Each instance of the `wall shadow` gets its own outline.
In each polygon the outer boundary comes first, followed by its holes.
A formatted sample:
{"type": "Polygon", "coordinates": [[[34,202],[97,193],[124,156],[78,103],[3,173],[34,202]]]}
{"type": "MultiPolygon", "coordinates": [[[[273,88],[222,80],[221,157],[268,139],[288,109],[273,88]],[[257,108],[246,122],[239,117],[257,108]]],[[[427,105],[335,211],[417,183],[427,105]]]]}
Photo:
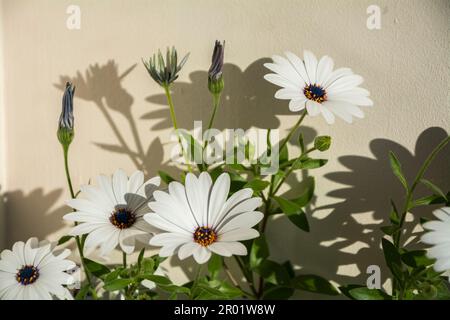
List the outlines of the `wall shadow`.
{"type": "MultiPolygon", "coordinates": [[[[217,113],[215,127],[220,130],[228,128],[241,128],[247,131],[250,127],[263,128],[277,128],[281,125],[277,115],[292,115],[285,101],[274,99],[275,87],[262,78],[269,72],[262,64],[272,61],[266,57],[255,61],[243,70],[239,66],[229,63],[225,63],[223,69],[225,84],[220,107],[217,113]]],[[[202,120],[206,127],[212,110],[212,99],[207,87],[207,71],[195,71],[189,74],[189,82],[176,81],[172,86],[173,97],[178,120],[181,127],[191,128],[194,121],[202,120]]],[[[163,105],[164,107],[157,110],[153,110],[143,115],[141,119],[162,119],[150,128],[156,130],[173,127],[167,108],[166,96],[162,93],[147,97],[147,101],[153,104],[163,105]]]]}
{"type": "MultiPolygon", "coordinates": [[[[391,172],[388,156],[388,151],[394,151],[402,164],[403,170],[408,180],[412,180],[423,162],[435,146],[448,135],[444,129],[434,127],[426,130],[419,135],[413,154],[403,146],[394,141],[385,139],[375,139],[369,144],[373,157],[352,155],[339,157],[339,162],[348,170],[340,172],[327,173],[324,177],[343,186],[339,189],[329,192],[328,196],[336,198],[339,202],[309,210],[311,233],[295,232],[295,228],[284,217],[270,223],[268,232],[273,240],[272,250],[280,260],[290,256],[293,263],[302,267],[305,273],[315,273],[342,284],[358,283],[365,284],[367,277],[366,270],[369,265],[376,264],[382,268],[382,283],[391,275],[385,265],[380,243],[383,234],[378,227],[388,224],[390,209],[389,199],[394,199],[399,207],[404,199],[402,187],[395,176],[391,172]],[[339,267],[350,265],[357,266],[361,273],[357,277],[339,274],[339,267]],[[366,224],[359,222],[352,216],[367,212],[372,215],[373,221],[366,224]],[[331,213],[322,219],[311,217],[311,213],[325,209],[331,210],[331,213]],[[284,243],[296,243],[298,253],[288,252],[284,243]]],[[[446,191],[450,190],[450,148],[448,145],[435,159],[424,176],[446,191]]],[[[413,230],[418,223],[420,217],[431,217],[432,206],[413,209],[414,220],[406,224],[407,231],[402,239],[406,240],[414,235],[413,230]]],[[[421,185],[417,191],[417,197],[429,195],[431,192],[421,185]]],[[[411,248],[422,247],[417,238],[407,245],[411,248]]]]}
{"type": "Polygon", "coordinates": [[[10,248],[15,241],[25,241],[31,237],[37,237],[41,240],[45,238],[50,234],[60,230],[63,226],[63,215],[69,212],[65,206],[55,206],[63,193],[63,189],[57,189],[46,193],[43,188],[37,188],[28,193],[21,190],[7,191],[3,194],[2,199],[4,204],[5,214],[4,220],[7,226],[16,226],[13,233],[9,232],[9,228],[5,228],[6,236],[6,248],[10,248]]]}

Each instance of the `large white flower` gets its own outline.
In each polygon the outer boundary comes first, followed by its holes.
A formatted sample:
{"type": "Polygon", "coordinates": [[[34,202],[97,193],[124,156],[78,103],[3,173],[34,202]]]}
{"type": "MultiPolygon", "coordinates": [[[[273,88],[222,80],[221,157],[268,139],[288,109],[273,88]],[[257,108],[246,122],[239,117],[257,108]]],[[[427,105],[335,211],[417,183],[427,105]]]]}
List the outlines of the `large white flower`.
{"type": "Polygon", "coordinates": [[[450,269],[450,207],[444,207],[433,211],[433,214],[440,220],[427,222],[422,226],[429,231],[421,237],[422,242],[433,245],[428,251],[427,255],[431,258],[436,259],[434,266],[434,269],[438,272],[442,272],[450,269]]]}
{"type": "Polygon", "coordinates": [[[54,251],[51,244],[47,242],[43,242],[39,244],[37,238],[31,238],[25,243],[21,241],[15,243],[12,248],[12,251],[7,249],[1,252],[0,269],[0,298],[3,300],[50,300],[55,297],[59,299],[72,299],[71,293],[62,285],[68,285],[73,283],[73,277],[65,272],[75,267],[74,262],[64,259],[70,255],[70,250],[66,249],[58,254],[54,251]]]}
{"type": "Polygon", "coordinates": [[[275,98],[290,100],[289,105],[289,109],[294,112],[302,110],[306,107],[308,114],[312,116],[322,114],[326,121],[330,124],[334,123],[336,115],[347,122],[352,123],[352,117],[363,118],[364,115],[358,106],[372,106],[373,102],[369,97],[369,91],[358,86],[364,81],[361,76],[354,74],[350,68],[340,68],[333,71],[334,63],[330,57],[324,56],[318,61],[314,54],[305,50],[303,60],[296,55],[290,52],[285,53],[287,58],[275,54],[272,58],[274,63],[267,63],[263,65],[275,73],[264,75],[266,80],[283,88],[276,92],[275,98]]]}
{"type": "Polygon", "coordinates": [[[203,171],[198,178],[194,174],[188,173],[185,180],[185,186],[178,182],[171,182],[168,188],[170,192],[155,191],[154,195],[155,201],[149,203],[150,208],[155,212],[144,215],[144,219],[152,225],[166,232],[155,235],[150,241],[150,245],[162,246],[159,255],[164,257],[172,255],[177,252],[180,259],[184,259],[192,255],[199,264],[207,262],[211,256],[211,252],[224,256],[239,255],[247,255],[247,248],[240,241],[251,239],[259,236],[258,231],[251,228],[262,219],[263,213],[254,210],[261,205],[261,198],[252,197],[253,191],[248,188],[240,190],[228,198],[230,183],[229,175],[225,173],[219,176],[214,184],[209,174],[203,171]]]}
{"type": "Polygon", "coordinates": [[[129,179],[124,171],[119,169],[114,174],[112,178],[102,175],[97,178],[98,187],[87,185],[81,187],[81,198],[67,200],[68,205],[78,211],[64,215],[64,219],[81,223],[71,230],[70,235],[77,235],[88,234],[85,243],[86,248],[101,246],[101,255],[107,255],[120,244],[120,248],[126,253],[133,253],[135,246],[135,238],[147,244],[154,230],[143,219],[143,215],[150,212],[147,204],[152,198],[153,193],[160,184],[160,178],[156,177],[144,182],[144,174],[140,171],[136,171],[129,179]]]}

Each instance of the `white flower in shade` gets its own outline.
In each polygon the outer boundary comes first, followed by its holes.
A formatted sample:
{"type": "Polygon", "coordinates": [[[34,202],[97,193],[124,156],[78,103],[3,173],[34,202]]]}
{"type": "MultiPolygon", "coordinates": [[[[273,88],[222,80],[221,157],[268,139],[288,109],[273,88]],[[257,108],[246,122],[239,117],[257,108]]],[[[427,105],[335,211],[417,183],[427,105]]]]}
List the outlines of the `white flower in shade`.
{"type": "Polygon", "coordinates": [[[156,177],[144,182],[144,174],[140,171],[136,171],[129,179],[124,171],[120,169],[114,173],[112,178],[102,175],[97,178],[98,187],[87,185],[81,187],[81,198],[67,200],[68,205],[77,211],[65,215],[64,219],[80,223],[71,230],[70,235],[77,235],[88,234],[85,243],[85,248],[101,247],[101,255],[106,255],[119,245],[123,252],[129,254],[134,251],[136,239],[147,244],[154,231],[143,219],[143,215],[150,212],[147,204],[152,198],[153,193],[160,184],[160,178],[156,177]]]}
{"type": "Polygon", "coordinates": [[[21,241],[14,244],[12,250],[5,250],[1,252],[0,267],[0,298],[3,300],[50,300],[55,297],[59,299],[72,299],[70,292],[63,286],[73,284],[73,277],[65,272],[75,267],[75,262],[64,259],[70,255],[70,250],[66,249],[58,254],[54,251],[51,244],[47,242],[43,242],[39,244],[37,238],[31,238],[25,243],[21,241]]]}
{"type": "Polygon", "coordinates": [[[240,241],[251,239],[259,236],[258,230],[252,229],[264,216],[261,212],[255,211],[261,204],[261,198],[252,197],[253,191],[248,188],[240,190],[228,198],[230,186],[230,179],[227,173],[221,174],[213,184],[209,174],[203,171],[198,178],[194,174],[188,173],[185,180],[185,186],[178,182],[171,182],[168,188],[169,192],[155,191],[154,195],[155,201],[148,204],[154,213],[145,214],[144,219],[150,224],[166,232],[156,234],[150,241],[150,245],[162,246],[159,255],[163,257],[171,256],[177,252],[180,259],[184,259],[192,255],[199,264],[207,262],[212,252],[223,256],[240,255],[247,255],[247,249],[240,241]]]}
{"type": "Polygon", "coordinates": [[[428,251],[427,256],[436,260],[433,268],[438,272],[442,272],[450,269],[450,207],[444,207],[433,211],[433,214],[440,220],[427,222],[423,224],[423,227],[429,231],[422,236],[421,241],[427,244],[433,245],[428,251]]]}
{"type": "Polygon", "coordinates": [[[268,81],[283,88],[275,93],[275,98],[290,100],[289,105],[289,109],[294,112],[299,111],[306,108],[309,115],[314,116],[321,114],[329,124],[334,123],[336,116],[351,124],[353,117],[363,118],[364,114],[358,106],[372,106],[373,102],[369,97],[369,91],[358,86],[364,81],[362,77],[353,73],[351,69],[347,68],[340,68],[333,71],[334,63],[330,57],[324,56],[318,61],[314,54],[309,51],[304,51],[304,58],[303,60],[291,52],[285,52],[287,58],[276,55],[272,57],[274,63],[266,63],[264,66],[275,73],[265,75],[264,78],[268,81]]]}

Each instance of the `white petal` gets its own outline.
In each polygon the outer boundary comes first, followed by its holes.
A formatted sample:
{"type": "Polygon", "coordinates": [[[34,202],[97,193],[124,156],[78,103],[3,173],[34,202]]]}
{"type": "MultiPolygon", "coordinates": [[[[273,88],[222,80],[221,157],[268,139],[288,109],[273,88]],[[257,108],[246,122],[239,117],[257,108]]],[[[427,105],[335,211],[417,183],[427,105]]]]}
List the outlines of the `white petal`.
{"type": "Polygon", "coordinates": [[[316,116],[321,113],[320,112],[321,107],[320,103],[317,102],[312,100],[307,100],[306,103],[306,107],[307,111],[310,116],[316,116]]]}
{"type": "Polygon", "coordinates": [[[221,249],[224,250],[225,250],[231,254],[229,255],[247,255],[247,248],[242,243],[238,242],[216,242],[218,243],[213,243],[218,245],[220,244],[221,249]]]}
{"type": "MultiPolygon", "coordinates": [[[[295,84],[299,87],[303,85],[304,81],[289,62],[285,61],[288,63],[279,64],[269,63],[264,64],[265,67],[289,81],[295,84]]],[[[285,58],[279,57],[279,59],[283,59],[285,58]]]]}
{"type": "Polygon", "coordinates": [[[216,180],[212,189],[210,198],[209,203],[209,214],[208,212],[209,218],[206,222],[206,226],[211,225],[211,221],[216,221],[216,219],[220,214],[223,207],[227,199],[230,187],[230,178],[228,173],[222,173],[216,180]]]}
{"type": "Polygon", "coordinates": [[[364,80],[361,76],[352,74],[354,75],[350,75],[342,77],[338,79],[327,87],[326,86],[326,91],[332,93],[330,92],[336,93],[344,91],[351,89],[360,85],[364,80]]]}
{"type": "Polygon", "coordinates": [[[143,185],[144,181],[144,175],[142,171],[135,171],[130,177],[127,184],[127,192],[130,193],[137,193],[138,189],[143,185]]]}
{"type": "Polygon", "coordinates": [[[450,234],[449,232],[437,231],[432,231],[424,234],[421,238],[422,242],[429,244],[439,244],[447,242],[450,243],[450,234]]]}
{"type": "Polygon", "coordinates": [[[259,236],[259,232],[255,229],[251,229],[239,228],[240,229],[236,229],[220,234],[219,241],[242,241],[251,239],[256,238],[259,236]]]}
{"type": "Polygon", "coordinates": [[[178,251],[178,256],[180,260],[183,260],[192,255],[196,251],[198,247],[202,247],[196,243],[191,241],[191,242],[186,243],[181,246],[178,251]]]}
{"type": "Polygon", "coordinates": [[[26,265],[25,259],[24,256],[24,249],[25,245],[24,242],[20,241],[17,242],[13,244],[12,250],[21,265],[26,265]]]}
{"type": "Polygon", "coordinates": [[[318,63],[317,59],[313,53],[305,49],[304,54],[304,62],[306,70],[307,73],[311,82],[309,83],[313,84],[317,84],[316,75],[318,63]]]}
{"type": "Polygon", "coordinates": [[[353,73],[350,68],[341,68],[334,70],[330,75],[328,79],[324,82],[323,86],[325,89],[332,84],[337,80],[343,77],[348,76],[353,74],[353,73]]]}
{"type": "Polygon", "coordinates": [[[428,249],[428,253],[427,255],[432,258],[449,258],[450,260],[450,243],[444,243],[431,247],[432,248],[428,249]]]}
{"type": "Polygon", "coordinates": [[[150,244],[156,246],[174,245],[192,241],[193,237],[192,235],[176,233],[161,233],[156,235],[150,240],[150,244]]]}
{"type": "Polygon", "coordinates": [[[122,250],[124,253],[129,254],[133,253],[135,246],[135,235],[132,229],[124,229],[120,231],[119,238],[119,243],[122,250]]]}
{"type": "Polygon", "coordinates": [[[231,219],[226,221],[221,225],[217,227],[217,232],[220,234],[236,229],[243,229],[252,227],[261,221],[264,215],[261,212],[255,211],[253,212],[247,212],[239,215],[231,219]]]}
{"type": "Polygon", "coordinates": [[[320,108],[322,115],[328,124],[333,124],[335,120],[334,114],[332,112],[331,113],[327,107],[322,105],[320,108]]]}
{"type": "Polygon", "coordinates": [[[295,83],[292,82],[277,74],[266,74],[265,76],[264,74],[264,79],[278,86],[286,88],[295,89],[299,89],[299,86],[295,83]]]}
{"type": "Polygon", "coordinates": [[[289,102],[289,110],[293,112],[296,112],[304,109],[307,99],[305,98],[301,98],[303,99],[294,99],[289,102]]]}
{"type": "Polygon", "coordinates": [[[107,211],[106,208],[102,207],[100,203],[98,203],[92,202],[86,199],[71,199],[66,201],[66,204],[72,208],[78,211],[89,213],[93,215],[104,216],[107,211]]]}
{"type": "Polygon", "coordinates": [[[189,230],[185,227],[181,225],[177,225],[170,221],[169,221],[158,214],[156,213],[149,213],[144,216],[144,220],[148,222],[151,225],[162,230],[178,233],[184,233],[191,234],[193,230],[189,230]]]}
{"type": "Polygon", "coordinates": [[[291,52],[285,52],[286,55],[289,61],[303,80],[305,81],[303,82],[310,84],[312,83],[310,78],[309,77],[305,68],[304,62],[298,56],[291,52]]]}
{"type": "Polygon", "coordinates": [[[256,208],[261,204],[261,199],[257,198],[254,200],[246,201],[253,196],[253,190],[250,188],[246,188],[240,190],[236,192],[232,195],[230,197],[225,203],[221,211],[220,215],[211,220],[211,225],[216,226],[222,218],[231,213],[231,214],[248,211],[252,211],[256,208]]]}
{"type": "Polygon", "coordinates": [[[70,235],[75,236],[86,234],[94,231],[95,230],[108,225],[109,224],[101,222],[97,223],[93,223],[85,222],[87,223],[82,223],[72,228],[72,229],[69,233],[70,235]]]}
{"type": "Polygon", "coordinates": [[[76,211],[77,212],[72,212],[67,214],[63,216],[63,219],[69,221],[83,222],[102,223],[107,223],[109,222],[109,218],[106,214],[102,215],[94,214],[86,212],[76,211]]]}
{"type": "Polygon", "coordinates": [[[423,227],[426,229],[440,231],[448,232],[448,230],[450,227],[450,223],[447,223],[439,221],[430,221],[425,223],[424,222],[423,227]]]}
{"type": "Polygon", "coordinates": [[[103,226],[89,233],[87,237],[85,242],[85,246],[86,248],[90,248],[95,247],[101,245],[104,241],[110,237],[111,233],[117,232],[118,234],[119,230],[119,229],[111,225],[110,226],[106,225],[103,226]]]}
{"type": "Polygon", "coordinates": [[[120,233],[118,232],[110,232],[112,233],[108,236],[110,237],[105,238],[102,244],[101,245],[101,253],[100,251],[101,256],[106,256],[112,251],[116,248],[119,243],[119,239],[120,233]]]}
{"type": "Polygon", "coordinates": [[[98,207],[104,209],[104,211],[110,212],[114,210],[115,202],[111,201],[111,200],[107,194],[105,193],[103,189],[98,188],[91,185],[85,185],[80,187],[82,194],[91,202],[98,203],[98,207]]]}
{"type": "Polygon", "coordinates": [[[190,208],[196,217],[198,222],[202,225],[206,225],[206,220],[205,218],[207,214],[208,199],[210,190],[206,190],[202,189],[202,186],[195,175],[191,173],[187,173],[185,181],[185,190],[190,208]]]}
{"type": "Polygon", "coordinates": [[[204,247],[197,245],[197,248],[194,250],[193,255],[197,263],[201,264],[205,263],[210,259],[211,255],[211,251],[204,247]]]}
{"type": "Polygon", "coordinates": [[[433,214],[439,219],[443,221],[447,221],[450,220],[450,208],[448,207],[442,207],[444,208],[440,208],[433,211],[433,214]]]}
{"type": "Polygon", "coordinates": [[[111,178],[103,175],[99,175],[97,178],[97,182],[99,186],[99,187],[107,197],[109,200],[113,205],[114,206],[118,203],[116,198],[115,197],[112,186],[111,178]]]}
{"type": "Polygon", "coordinates": [[[128,179],[126,173],[121,169],[119,169],[114,173],[113,178],[113,191],[118,204],[126,204],[126,202],[124,196],[127,191],[128,183],[128,179]]]}
{"type": "Polygon", "coordinates": [[[324,82],[329,78],[333,70],[334,64],[333,60],[329,57],[327,56],[323,56],[320,60],[318,64],[317,70],[316,83],[321,86],[323,86],[324,82]]]}
{"type": "Polygon", "coordinates": [[[438,272],[442,272],[448,270],[450,270],[450,258],[446,258],[448,259],[440,259],[436,261],[434,265],[434,269],[438,272]]]}

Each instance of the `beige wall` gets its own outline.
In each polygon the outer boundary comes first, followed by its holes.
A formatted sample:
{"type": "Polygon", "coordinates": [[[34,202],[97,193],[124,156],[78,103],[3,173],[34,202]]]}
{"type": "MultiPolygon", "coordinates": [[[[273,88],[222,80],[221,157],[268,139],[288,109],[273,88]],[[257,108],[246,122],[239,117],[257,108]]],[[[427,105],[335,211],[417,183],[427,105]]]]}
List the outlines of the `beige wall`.
{"type": "MultiPolygon", "coordinates": [[[[55,134],[62,92],[59,88],[69,76],[77,87],[75,103],[76,138],[71,149],[70,160],[75,186],[84,183],[99,173],[110,173],[120,166],[130,172],[138,166],[152,176],[160,169],[177,172],[168,160],[170,148],[168,111],[159,87],[150,80],[139,60],[168,45],[175,45],[181,54],[190,51],[191,55],[175,88],[175,102],[181,127],[191,128],[194,120],[207,120],[210,110],[205,78],[214,39],[227,40],[225,73],[227,99],[219,112],[218,128],[253,127],[288,129],[298,117],[288,111],[287,103],[273,100],[275,88],[262,79],[266,57],[289,50],[299,53],[308,48],[318,55],[328,54],[335,59],[336,66],[348,66],[366,78],[364,86],[371,91],[376,107],[366,110],[366,118],[351,125],[341,122],[329,127],[322,118],[308,118],[306,133],[330,134],[334,138],[328,166],[311,173],[317,177],[317,198],[313,210],[309,210],[312,233],[299,232],[286,219],[277,219],[268,228],[274,259],[290,258],[296,265],[339,282],[363,281],[367,264],[382,264],[378,245],[380,236],[379,225],[388,215],[389,197],[400,197],[399,185],[390,174],[386,154],[391,149],[398,153],[408,175],[412,175],[429,150],[450,128],[449,103],[449,28],[450,6],[448,0],[362,0],[280,1],[258,0],[234,1],[188,0],[142,1],[99,0],[93,1],[3,0],[2,28],[4,63],[4,100],[7,144],[0,143],[2,157],[6,155],[6,224],[1,234],[8,244],[33,235],[56,240],[65,230],[61,217],[67,210],[62,203],[69,195],[65,187],[62,155],[55,134]],[[366,27],[366,7],[376,3],[382,8],[382,29],[370,31],[366,27]],[[79,4],[82,15],[81,30],[68,30],[66,9],[69,4],[79,4]],[[112,128],[113,123],[123,140],[122,144],[112,128]]],[[[450,182],[448,156],[438,159],[430,176],[448,190],[450,182]]],[[[177,260],[173,258],[174,275],[180,279],[184,277],[177,260]]],[[[383,280],[388,276],[383,268],[383,280]]]]}

